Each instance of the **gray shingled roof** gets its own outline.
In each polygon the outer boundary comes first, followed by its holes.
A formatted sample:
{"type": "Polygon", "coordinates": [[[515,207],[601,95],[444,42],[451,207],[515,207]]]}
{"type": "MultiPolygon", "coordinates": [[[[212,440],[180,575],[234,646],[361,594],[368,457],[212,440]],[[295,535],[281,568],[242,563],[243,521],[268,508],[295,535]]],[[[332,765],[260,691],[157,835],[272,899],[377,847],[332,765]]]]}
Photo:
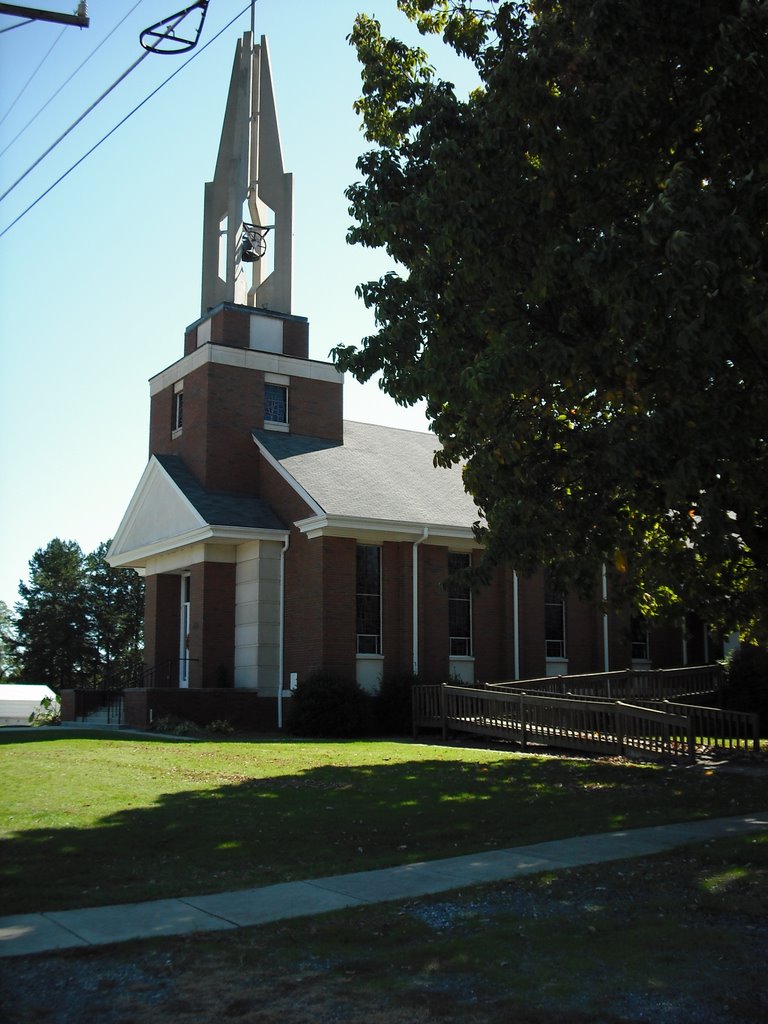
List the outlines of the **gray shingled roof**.
{"type": "Polygon", "coordinates": [[[215,526],[284,530],[286,526],[275,514],[269,505],[260,499],[221,492],[207,491],[199,483],[180,457],[164,454],[154,456],[167,474],[190,502],[208,525],[215,526]]]}
{"type": "Polygon", "coordinates": [[[433,467],[433,453],[439,445],[433,434],[355,422],[344,421],[344,443],[265,430],[254,430],[253,436],[301,486],[328,515],[470,528],[478,517],[477,507],[464,489],[460,468],[445,469],[433,467]]]}

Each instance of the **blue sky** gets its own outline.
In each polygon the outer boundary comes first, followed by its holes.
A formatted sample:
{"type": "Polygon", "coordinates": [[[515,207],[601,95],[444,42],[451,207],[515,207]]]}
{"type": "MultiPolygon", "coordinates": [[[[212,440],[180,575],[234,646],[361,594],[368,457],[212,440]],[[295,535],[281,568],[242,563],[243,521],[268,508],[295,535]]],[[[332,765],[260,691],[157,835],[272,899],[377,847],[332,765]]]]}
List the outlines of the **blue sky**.
{"type": "MultiPolygon", "coordinates": [[[[184,328],[199,316],[203,186],[212,177],[236,40],[251,26],[248,11],[0,239],[0,598],[13,606],[32,555],[54,537],[77,541],[86,552],[113,535],[147,461],[149,378],[182,356],[184,328]]],[[[268,37],[286,170],[294,173],[294,313],[310,318],[310,357],[324,360],[336,343],[355,343],[373,330],[372,316],[354,295],[355,286],[389,269],[385,254],[347,246],[345,237],[350,221],[343,189],[359,177],[354,162],[366,148],[352,105],[360,90],[359,68],[346,39],[358,9],[378,17],[389,34],[419,40],[391,0],[261,0],[256,5],[256,33],[268,37]]],[[[90,28],[84,30],[39,22],[0,32],[0,178],[1,194],[143,53],[138,41],[141,30],[187,5],[180,0],[90,0],[90,28]],[[66,87],[63,82],[91,54],[90,59],[66,87]]],[[[148,57],[44,160],[0,204],[0,232],[186,59],[188,55],[148,57]]],[[[364,387],[346,380],[345,418],[426,430],[422,409],[400,409],[372,383],[364,387]]],[[[199,49],[246,6],[246,0],[211,0],[199,49]]],[[[432,55],[441,74],[467,89],[471,72],[439,44],[432,55]]],[[[72,12],[75,0],[49,0],[42,9],[72,12]]],[[[19,20],[0,14],[0,31],[19,20]]]]}

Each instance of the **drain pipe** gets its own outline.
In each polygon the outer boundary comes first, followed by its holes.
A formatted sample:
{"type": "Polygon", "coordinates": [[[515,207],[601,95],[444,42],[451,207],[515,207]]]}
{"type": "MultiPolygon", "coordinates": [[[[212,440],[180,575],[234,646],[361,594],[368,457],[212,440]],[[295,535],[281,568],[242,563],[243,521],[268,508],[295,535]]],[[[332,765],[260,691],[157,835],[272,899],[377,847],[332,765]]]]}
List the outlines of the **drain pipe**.
{"type": "Polygon", "coordinates": [[[284,656],[285,590],[285,555],[288,549],[290,541],[290,534],[288,534],[281,549],[280,564],[279,624],[278,681],[278,729],[283,730],[283,690],[284,656]]]}
{"type": "Polygon", "coordinates": [[[418,653],[419,647],[418,610],[419,605],[418,568],[418,548],[428,537],[428,527],[424,527],[422,536],[413,543],[412,552],[412,620],[413,652],[412,665],[414,677],[418,676],[419,668],[419,657],[418,653]]]}
{"type": "Polygon", "coordinates": [[[609,660],[609,627],[607,605],[607,572],[605,563],[602,563],[601,570],[602,600],[604,605],[602,626],[603,636],[604,672],[610,671],[609,660]]]}

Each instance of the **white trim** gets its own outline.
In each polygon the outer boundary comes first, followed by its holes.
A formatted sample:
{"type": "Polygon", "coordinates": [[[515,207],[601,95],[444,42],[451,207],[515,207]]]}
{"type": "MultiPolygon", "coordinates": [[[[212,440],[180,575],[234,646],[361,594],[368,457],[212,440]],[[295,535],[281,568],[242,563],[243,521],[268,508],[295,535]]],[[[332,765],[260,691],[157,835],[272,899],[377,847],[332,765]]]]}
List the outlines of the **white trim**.
{"type": "Polygon", "coordinates": [[[547,677],[551,677],[568,674],[568,657],[545,657],[545,673],[547,677]]]}
{"type": "Polygon", "coordinates": [[[297,378],[318,380],[339,384],[343,382],[343,375],[333,364],[256,350],[207,343],[203,345],[149,379],[151,397],[174,384],[179,378],[207,364],[226,365],[297,378]]]}
{"type": "Polygon", "coordinates": [[[517,572],[513,569],[513,623],[514,635],[513,639],[514,661],[514,680],[520,680],[520,653],[519,630],[519,581],[517,572]]]}
{"type": "Polygon", "coordinates": [[[602,563],[601,570],[602,592],[602,599],[605,610],[603,611],[602,624],[604,672],[610,671],[609,644],[609,624],[607,608],[607,575],[606,564],[602,563]]]}
{"type": "Polygon", "coordinates": [[[212,541],[217,544],[238,544],[253,541],[284,541],[289,535],[288,531],[240,527],[220,527],[206,525],[197,530],[189,531],[183,534],[164,539],[114,556],[108,554],[107,560],[112,567],[132,566],[137,561],[139,565],[153,557],[207,541],[212,541]]]}
{"type": "Polygon", "coordinates": [[[265,372],[264,378],[266,383],[270,383],[286,387],[290,386],[291,378],[284,374],[279,374],[271,372],[265,372]]]}
{"type": "Polygon", "coordinates": [[[279,617],[278,685],[277,701],[278,705],[278,727],[281,731],[283,727],[283,709],[284,687],[283,677],[284,672],[285,636],[285,556],[290,543],[290,533],[285,538],[280,554],[279,617]]]}
{"type": "Polygon", "coordinates": [[[124,559],[126,552],[113,556],[112,551],[119,551],[123,540],[131,531],[156,478],[160,478],[174,489],[175,494],[191,517],[201,528],[205,526],[205,521],[191,502],[163,468],[157,458],[153,454],[149,460],[114,536],[106,557],[110,565],[115,566],[131,563],[119,560],[124,559]]]}
{"type": "Polygon", "coordinates": [[[316,514],[318,516],[324,515],[324,511],[311,496],[255,436],[252,435],[254,442],[257,446],[261,454],[267,462],[294,490],[316,514]]]}
{"type": "Polygon", "coordinates": [[[450,541],[457,551],[456,542],[463,542],[459,548],[468,551],[482,547],[477,541],[471,528],[429,523],[421,523],[393,520],[381,520],[350,516],[330,515],[320,511],[316,516],[296,521],[295,526],[310,539],[324,535],[338,537],[358,538],[366,534],[375,536],[366,537],[362,542],[371,544],[388,540],[412,541],[423,535],[425,528],[428,532],[427,544],[445,546],[445,541],[450,541]]]}

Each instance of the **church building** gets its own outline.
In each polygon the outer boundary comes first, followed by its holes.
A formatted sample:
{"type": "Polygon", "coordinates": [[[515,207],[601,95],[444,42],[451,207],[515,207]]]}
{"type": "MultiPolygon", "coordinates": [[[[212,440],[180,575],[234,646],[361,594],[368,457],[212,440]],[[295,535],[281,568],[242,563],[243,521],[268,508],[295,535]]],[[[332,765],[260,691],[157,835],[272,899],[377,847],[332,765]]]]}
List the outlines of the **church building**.
{"type": "Polygon", "coordinates": [[[434,467],[434,435],[343,420],[343,377],[332,364],[309,358],[309,321],[291,311],[292,179],[283,167],[266,40],[255,46],[248,32],[237,46],[214,179],[205,189],[201,315],[186,329],[182,357],[150,379],[150,459],[109,550],[110,565],[140,571],[146,582],[145,635],[146,684],[185,689],[235,689],[281,704],[300,680],[319,670],[354,679],[373,692],[385,674],[416,674],[426,681],[463,680],[470,683],[643,666],[663,667],[707,661],[705,632],[631,630],[628,619],[601,611],[602,583],[597,581],[593,603],[552,592],[543,573],[524,579],[505,566],[479,594],[446,582],[450,574],[480,555],[471,526],[479,515],[457,469],[434,467]]]}

